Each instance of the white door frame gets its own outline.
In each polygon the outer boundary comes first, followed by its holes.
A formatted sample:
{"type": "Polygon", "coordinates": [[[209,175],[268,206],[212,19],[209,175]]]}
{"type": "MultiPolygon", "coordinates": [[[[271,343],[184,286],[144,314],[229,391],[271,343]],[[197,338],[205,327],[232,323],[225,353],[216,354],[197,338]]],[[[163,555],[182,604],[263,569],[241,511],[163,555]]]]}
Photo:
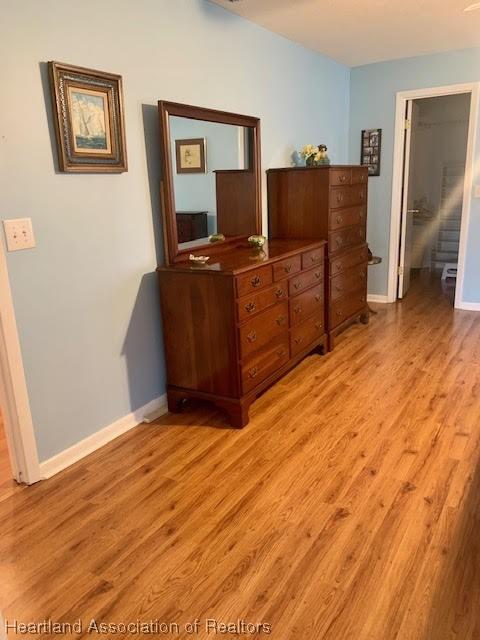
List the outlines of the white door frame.
{"type": "Polygon", "coordinates": [[[19,482],[33,484],[41,479],[39,462],[21,352],[7,268],[7,264],[2,242],[0,238],[0,402],[13,477],[19,482]]]}
{"type": "Polygon", "coordinates": [[[469,224],[474,174],[474,155],[477,132],[477,126],[479,107],[480,83],[459,84],[398,92],[396,96],[396,109],[394,143],[394,156],[392,190],[389,259],[388,287],[387,302],[395,302],[397,298],[398,272],[400,245],[400,232],[403,177],[403,160],[405,137],[405,117],[407,100],[444,96],[463,93],[471,93],[471,99],[463,198],[457,278],[456,283],[455,308],[463,308],[463,291],[467,236],[469,224]]]}

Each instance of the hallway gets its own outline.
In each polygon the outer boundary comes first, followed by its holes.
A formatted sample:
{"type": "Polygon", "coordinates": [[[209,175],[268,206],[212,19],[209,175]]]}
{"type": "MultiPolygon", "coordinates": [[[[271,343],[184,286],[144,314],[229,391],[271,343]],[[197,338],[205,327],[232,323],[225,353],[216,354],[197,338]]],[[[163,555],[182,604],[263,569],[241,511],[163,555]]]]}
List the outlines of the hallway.
{"type": "MultiPolygon", "coordinates": [[[[193,412],[165,416],[152,425],[141,425],[49,481],[24,489],[0,503],[0,606],[7,619],[76,621],[95,619],[114,622],[157,619],[181,624],[196,618],[271,623],[273,639],[309,638],[335,640],[442,640],[454,637],[467,640],[480,638],[480,501],[480,315],[455,311],[435,280],[417,278],[404,301],[391,305],[374,305],[378,313],[368,326],[356,325],[331,355],[309,357],[253,404],[251,424],[239,431],[226,428],[225,416],[202,404],[193,412]]],[[[196,638],[209,637],[204,630],[196,638]]]]}

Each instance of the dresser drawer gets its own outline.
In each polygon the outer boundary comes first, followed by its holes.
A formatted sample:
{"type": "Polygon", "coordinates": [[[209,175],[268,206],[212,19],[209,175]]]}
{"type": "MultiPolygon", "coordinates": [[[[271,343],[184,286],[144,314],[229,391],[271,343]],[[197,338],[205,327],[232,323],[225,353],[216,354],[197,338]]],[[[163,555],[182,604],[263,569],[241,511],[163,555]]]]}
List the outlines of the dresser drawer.
{"type": "Polygon", "coordinates": [[[330,304],[329,311],[330,330],[339,325],[366,307],[366,287],[361,290],[358,290],[339,300],[330,304]]]}
{"type": "Polygon", "coordinates": [[[313,314],[323,317],[324,299],[324,285],[322,284],[311,288],[290,300],[289,305],[289,310],[290,326],[298,324],[313,314]]]}
{"type": "Polygon", "coordinates": [[[358,184],[353,186],[352,184],[350,198],[351,196],[350,204],[353,205],[363,204],[367,204],[367,184],[358,184]]]}
{"type": "Polygon", "coordinates": [[[343,187],[332,187],[330,190],[330,208],[334,209],[337,208],[342,208],[366,203],[367,197],[367,189],[366,185],[360,185],[347,186],[343,187]]]}
{"type": "Polygon", "coordinates": [[[288,333],[285,333],[274,340],[259,353],[247,359],[241,366],[241,371],[243,394],[251,390],[279,368],[288,362],[289,358],[289,342],[288,333]]]}
{"type": "Polygon", "coordinates": [[[310,269],[315,266],[324,263],[324,257],[325,253],[324,244],[322,246],[316,249],[303,253],[301,258],[302,262],[302,269],[305,270],[310,269]]]}
{"type": "Polygon", "coordinates": [[[350,169],[330,169],[330,185],[332,186],[351,185],[351,176],[352,174],[350,169]]]}
{"type": "Polygon", "coordinates": [[[365,167],[356,167],[351,170],[351,180],[352,184],[367,184],[368,180],[368,169],[365,167]]]}
{"type": "Polygon", "coordinates": [[[252,270],[240,275],[236,279],[236,284],[237,298],[245,295],[269,285],[273,282],[272,271],[271,265],[266,265],[253,270],[252,270]]]}
{"type": "Polygon", "coordinates": [[[366,239],[366,230],[365,225],[357,225],[333,232],[329,234],[329,252],[334,253],[338,251],[350,248],[360,244],[364,244],[366,239]]]}
{"type": "Polygon", "coordinates": [[[368,258],[368,250],[366,245],[362,246],[362,247],[352,250],[346,252],[341,255],[330,260],[330,278],[344,271],[357,264],[367,264],[368,258]]]}
{"type": "Polygon", "coordinates": [[[293,296],[302,292],[310,287],[323,281],[324,275],[324,264],[322,263],[315,268],[301,273],[288,280],[289,295],[293,296]]]}
{"type": "Polygon", "coordinates": [[[325,324],[323,314],[318,316],[313,316],[310,318],[292,328],[290,332],[290,351],[292,357],[306,348],[322,336],[325,332],[325,324]]]}
{"type": "Polygon", "coordinates": [[[300,271],[302,267],[301,264],[301,255],[296,255],[286,259],[277,262],[273,264],[273,276],[275,281],[283,279],[300,271]]]}
{"type": "Polygon", "coordinates": [[[354,267],[330,279],[330,301],[334,301],[351,293],[366,288],[367,280],[367,263],[355,266],[354,267]]]}
{"type": "Polygon", "coordinates": [[[247,322],[239,328],[240,340],[240,357],[243,359],[250,354],[262,347],[275,337],[285,332],[288,328],[288,303],[285,301],[274,306],[258,315],[247,322]]]}
{"type": "Polygon", "coordinates": [[[288,297],[288,282],[285,280],[274,285],[274,286],[243,297],[237,301],[237,317],[239,322],[242,322],[288,297]]]}
{"type": "Polygon", "coordinates": [[[367,209],[365,205],[360,206],[356,206],[345,209],[335,210],[330,210],[329,221],[329,230],[333,231],[339,229],[358,224],[362,224],[366,221],[367,215],[367,209]]]}

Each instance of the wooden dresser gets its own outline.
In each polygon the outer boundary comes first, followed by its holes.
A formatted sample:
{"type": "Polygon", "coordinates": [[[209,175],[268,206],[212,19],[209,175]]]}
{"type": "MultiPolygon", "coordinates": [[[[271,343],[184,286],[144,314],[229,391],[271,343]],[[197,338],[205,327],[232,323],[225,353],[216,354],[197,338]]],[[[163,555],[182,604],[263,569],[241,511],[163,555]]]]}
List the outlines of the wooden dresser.
{"type": "Polygon", "coordinates": [[[314,349],[324,352],[327,346],[325,307],[324,259],[326,242],[321,240],[287,240],[267,241],[262,251],[251,249],[245,242],[212,256],[207,264],[197,266],[185,261],[158,268],[168,377],[167,393],[169,411],[178,411],[183,400],[192,396],[209,400],[228,413],[233,426],[242,427],[247,424],[249,407],[258,395],[314,349]]]}
{"type": "Polygon", "coordinates": [[[178,238],[178,243],[183,243],[193,241],[202,238],[206,238],[208,235],[207,211],[176,211],[176,218],[178,238]]]}
{"type": "Polygon", "coordinates": [[[366,167],[356,166],[327,166],[310,168],[300,167],[267,170],[269,217],[269,234],[271,238],[322,238],[328,240],[327,267],[327,325],[330,349],[333,348],[335,337],[355,321],[368,322],[367,281],[368,250],[366,245],[367,193],[368,172],[366,167]]]}

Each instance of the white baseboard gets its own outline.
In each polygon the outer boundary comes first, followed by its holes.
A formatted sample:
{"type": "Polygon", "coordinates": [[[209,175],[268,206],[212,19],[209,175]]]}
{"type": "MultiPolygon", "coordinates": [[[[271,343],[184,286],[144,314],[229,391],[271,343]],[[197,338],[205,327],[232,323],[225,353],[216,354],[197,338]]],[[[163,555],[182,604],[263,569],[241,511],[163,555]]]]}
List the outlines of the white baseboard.
{"type": "Polygon", "coordinates": [[[367,300],[368,302],[377,303],[388,303],[388,297],[387,295],[369,294],[367,296],[367,300]]]}
{"type": "Polygon", "coordinates": [[[480,303],[464,302],[462,301],[456,308],[461,310],[476,311],[480,311],[480,303]]]}
{"type": "Polygon", "coordinates": [[[71,465],[123,434],[135,427],[146,419],[150,422],[152,413],[157,417],[167,412],[166,399],[166,395],[164,394],[136,410],[77,443],[67,449],[40,463],[40,473],[42,479],[47,479],[71,465]]]}

